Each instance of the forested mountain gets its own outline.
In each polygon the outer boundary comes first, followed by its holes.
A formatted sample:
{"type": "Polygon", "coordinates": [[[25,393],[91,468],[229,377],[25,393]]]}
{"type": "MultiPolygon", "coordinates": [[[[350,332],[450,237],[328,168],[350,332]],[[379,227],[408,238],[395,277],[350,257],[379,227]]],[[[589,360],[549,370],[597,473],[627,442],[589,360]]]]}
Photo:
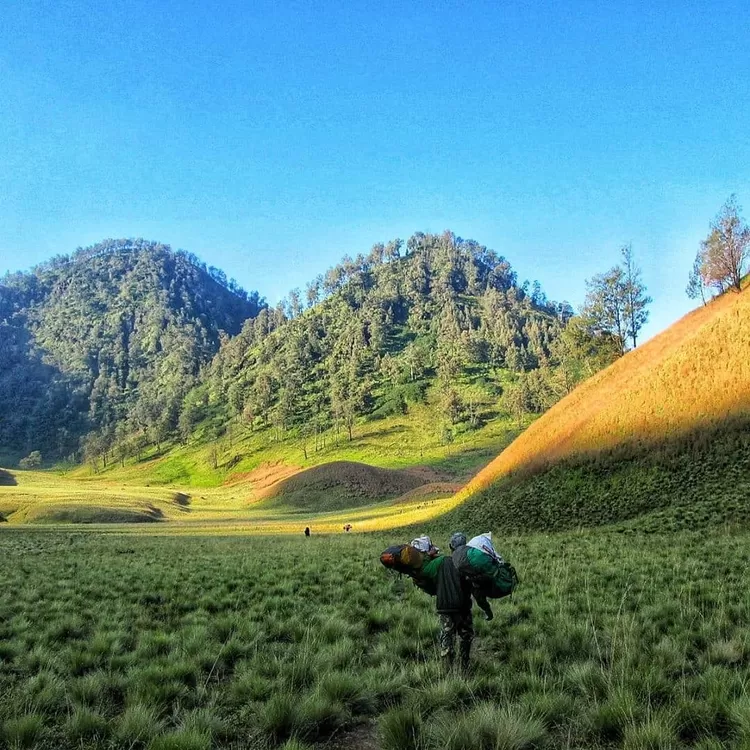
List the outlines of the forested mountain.
{"type": "Polygon", "coordinates": [[[278,438],[291,432],[316,443],[329,430],[349,432],[360,417],[370,419],[406,411],[410,402],[423,400],[429,386],[437,393],[436,420],[445,420],[448,431],[460,421],[469,429],[478,426],[478,412],[454,387],[459,376],[471,370],[487,372],[495,396],[504,396],[507,409],[520,412],[540,412],[571,390],[576,383],[618,356],[611,336],[594,332],[575,317],[569,304],[548,302],[537,283],[520,285],[508,261],[482,245],[447,232],[440,235],[416,233],[404,244],[399,240],[374,246],[369,255],[349,258],[311,282],[303,295],[296,289],[276,310],[263,309],[257,317],[247,320],[240,334],[223,345],[208,371],[205,383],[187,398],[181,421],[182,437],[187,439],[194,425],[208,414],[218,412],[217,426],[228,417],[242,418],[251,429],[271,428],[278,438]]]}
{"type": "Polygon", "coordinates": [[[157,243],[140,240],[109,240],[66,256],[59,256],[25,273],[7,274],[0,282],[0,448],[14,455],[36,450],[50,456],[64,456],[79,450],[82,436],[89,433],[86,445],[95,452],[114,443],[125,430],[136,430],[143,441],[158,442],[175,430],[183,398],[194,384],[201,368],[219,349],[221,337],[237,334],[245,321],[265,306],[256,292],[249,295],[217,269],[209,268],[191,255],[157,243]]]}
{"type": "Polygon", "coordinates": [[[17,457],[38,450],[48,459],[70,455],[99,467],[114,459],[139,458],[148,446],[159,446],[168,439],[190,442],[200,424],[199,438],[213,441],[240,420],[246,430],[269,431],[269,440],[296,438],[318,444],[332,434],[351,437],[357,422],[407,412],[410,403],[429,401],[437,423],[444,423],[447,441],[455,429],[470,430],[482,425],[481,409],[458,385],[464,376],[481,377],[484,394],[511,414],[541,412],[619,354],[613,337],[574,315],[570,304],[548,302],[537,282],[520,284],[508,261],[480,244],[446,232],[440,235],[417,233],[408,240],[375,245],[367,256],[348,257],[273,308],[189,254],[143,240],[108,241],[4,278],[0,286],[0,450],[17,457]]]}

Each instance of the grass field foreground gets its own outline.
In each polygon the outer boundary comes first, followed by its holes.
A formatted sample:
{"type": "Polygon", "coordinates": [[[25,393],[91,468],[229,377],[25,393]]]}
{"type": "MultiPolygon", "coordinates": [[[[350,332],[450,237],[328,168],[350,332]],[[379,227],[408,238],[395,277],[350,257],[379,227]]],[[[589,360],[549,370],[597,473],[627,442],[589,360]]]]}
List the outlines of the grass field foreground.
{"type": "Polygon", "coordinates": [[[6,747],[171,749],[356,747],[390,750],[474,750],[538,748],[748,748],[750,740],[750,595],[747,584],[750,534],[623,535],[605,531],[506,538],[499,546],[518,568],[522,583],[513,600],[497,604],[494,622],[477,621],[473,673],[467,678],[444,672],[437,657],[434,600],[383,570],[377,554],[397,536],[262,538],[107,536],[55,530],[8,529],[0,535],[4,585],[0,589],[0,732],[6,747]]]}

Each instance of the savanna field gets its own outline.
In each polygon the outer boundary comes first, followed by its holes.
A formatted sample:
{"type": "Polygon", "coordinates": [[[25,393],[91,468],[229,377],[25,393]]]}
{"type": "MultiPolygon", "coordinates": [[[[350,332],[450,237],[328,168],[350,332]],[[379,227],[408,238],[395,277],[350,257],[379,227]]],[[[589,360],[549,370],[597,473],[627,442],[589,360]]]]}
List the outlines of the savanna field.
{"type": "Polygon", "coordinates": [[[746,531],[679,532],[665,535],[605,530],[496,539],[499,547],[518,568],[522,584],[512,599],[496,603],[494,622],[474,617],[477,634],[470,677],[444,671],[437,654],[434,600],[379,566],[378,553],[400,535],[283,537],[149,536],[23,529],[0,534],[0,718],[4,747],[165,749],[306,747],[468,750],[538,748],[750,748],[750,534],[746,531]]]}

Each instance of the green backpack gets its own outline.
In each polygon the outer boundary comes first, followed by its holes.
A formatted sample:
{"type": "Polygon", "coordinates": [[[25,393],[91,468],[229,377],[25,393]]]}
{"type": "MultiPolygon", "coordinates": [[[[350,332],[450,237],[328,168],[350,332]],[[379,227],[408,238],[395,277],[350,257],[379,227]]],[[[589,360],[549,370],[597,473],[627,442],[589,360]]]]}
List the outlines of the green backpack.
{"type": "Polygon", "coordinates": [[[479,550],[465,546],[461,546],[453,552],[453,561],[460,573],[469,580],[479,593],[488,598],[501,598],[511,595],[517,586],[519,581],[515,568],[508,562],[498,562],[479,550]]]}

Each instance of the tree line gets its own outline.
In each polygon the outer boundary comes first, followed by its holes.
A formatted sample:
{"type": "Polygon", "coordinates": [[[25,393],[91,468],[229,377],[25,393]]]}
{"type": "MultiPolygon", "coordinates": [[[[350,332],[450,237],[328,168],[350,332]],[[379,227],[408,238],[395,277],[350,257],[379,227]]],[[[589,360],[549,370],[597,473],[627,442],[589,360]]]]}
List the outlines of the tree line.
{"type": "Polygon", "coordinates": [[[0,282],[0,447],[9,452],[41,451],[46,457],[79,456],[82,447],[87,452],[93,444],[106,457],[105,447],[111,447],[127,421],[148,443],[160,443],[175,431],[184,397],[219,348],[222,337],[238,333],[244,321],[266,305],[256,292],[248,294],[220,274],[210,272],[187,253],[145,240],[108,240],[66,256],[58,256],[26,273],[7,274],[0,282]]]}

